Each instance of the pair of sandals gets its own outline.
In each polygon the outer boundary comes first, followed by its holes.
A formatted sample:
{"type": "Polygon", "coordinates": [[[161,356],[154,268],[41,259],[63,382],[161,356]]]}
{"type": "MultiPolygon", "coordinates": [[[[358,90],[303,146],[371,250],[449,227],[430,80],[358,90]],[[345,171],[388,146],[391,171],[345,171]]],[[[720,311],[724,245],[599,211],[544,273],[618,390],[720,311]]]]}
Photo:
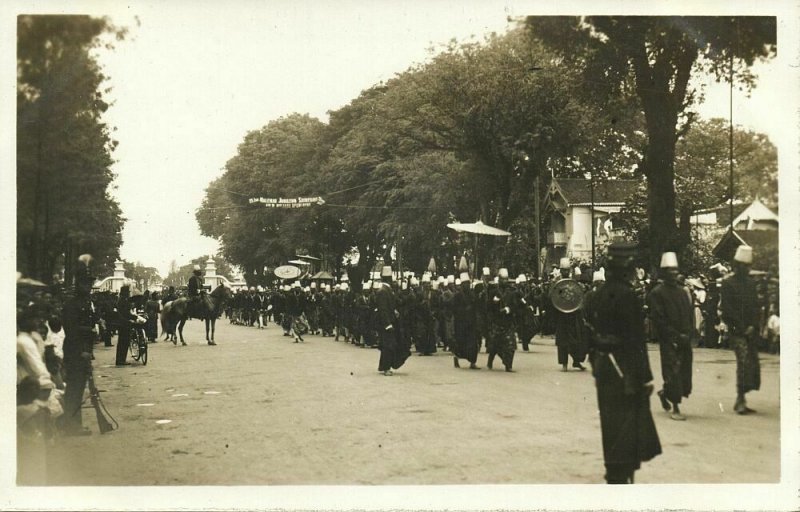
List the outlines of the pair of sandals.
{"type": "MultiPolygon", "coordinates": [[[[657,391],[657,395],[660,400],[662,407],[666,412],[671,412],[672,408],[669,401],[664,395],[664,390],[657,391]]],[[[686,417],[679,412],[674,411],[670,413],[670,418],[677,421],[685,421],[686,417]]]]}

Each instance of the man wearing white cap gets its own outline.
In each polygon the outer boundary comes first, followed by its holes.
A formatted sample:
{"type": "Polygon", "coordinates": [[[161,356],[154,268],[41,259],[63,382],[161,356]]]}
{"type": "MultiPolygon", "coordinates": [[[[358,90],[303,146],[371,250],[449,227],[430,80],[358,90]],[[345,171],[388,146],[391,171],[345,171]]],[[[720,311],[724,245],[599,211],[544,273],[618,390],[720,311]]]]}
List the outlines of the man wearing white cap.
{"type": "Polygon", "coordinates": [[[390,285],[392,278],[392,269],[388,266],[384,266],[381,271],[381,280],[374,292],[376,316],[380,342],[380,355],[378,371],[387,377],[393,374],[392,369],[400,368],[410,354],[399,330],[399,322],[396,304],[396,297],[390,285]]]}
{"type": "Polygon", "coordinates": [[[720,305],[722,320],[728,326],[730,341],[736,356],[737,396],[733,411],[741,415],[756,412],[746,406],[745,393],[760,389],[760,366],[757,348],[758,305],[756,285],[748,275],[753,258],[751,246],[742,245],[737,248],[733,263],[733,274],[723,280],[721,290],[721,300],[720,305]]]}
{"type": "Polygon", "coordinates": [[[662,256],[660,265],[662,282],[655,286],[649,297],[649,307],[656,338],[660,346],[662,376],[664,382],[662,390],[657,393],[665,412],[672,410],[671,418],[675,420],[686,420],[685,416],[681,414],[679,406],[683,397],[688,397],[692,389],[692,356],[691,337],[693,329],[693,306],[685,289],[678,282],[678,262],[675,252],[665,252],[662,256]]]}
{"type": "Polygon", "coordinates": [[[464,272],[460,276],[460,286],[456,291],[453,298],[454,329],[455,333],[452,348],[454,367],[459,368],[459,358],[466,359],[470,364],[470,369],[480,369],[476,365],[479,348],[479,341],[476,323],[477,309],[477,298],[470,286],[470,278],[468,273],[464,272]]]}
{"type": "Polygon", "coordinates": [[[487,306],[489,317],[489,324],[490,334],[487,340],[486,350],[488,355],[487,368],[492,369],[495,356],[499,355],[507,372],[512,372],[512,366],[516,348],[516,341],[514,319],[512,312],[514,306],[515,294],[509,283],[508,271],[505,267],[498,270],[498,285],[489,287],[487,298],[487,306]]]}
{"type": "MultiPolygon", "coordinates": [[[[582,313],[578,311],[570,313],[565,313],[554,309],[555,325],[555,342],[557,346],[557,354],[558,362],[562,367],[562,371],[567,372],[567,366],[570,356],[572,359],[572,367],[582,371],[586,370],[581,363],[585,360],[587,351],[583,337],[583,324],[582,313]]],[[[569,258],[560,258],[560,279],[570,279],[572,270],[569,258]]]]}

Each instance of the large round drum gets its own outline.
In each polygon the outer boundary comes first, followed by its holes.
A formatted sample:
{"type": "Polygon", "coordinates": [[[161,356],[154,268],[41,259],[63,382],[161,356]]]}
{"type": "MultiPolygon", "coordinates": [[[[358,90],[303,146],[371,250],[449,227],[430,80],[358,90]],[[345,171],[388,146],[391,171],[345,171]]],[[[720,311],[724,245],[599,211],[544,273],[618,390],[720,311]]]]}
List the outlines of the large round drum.
{"type": "Polygon", "coordinates": [[[576,281],[571,279],[562,279],[551,286],[549,296],[554,307],[558,310],[564,313],[571,313],[578,310],[582,307],[583,303],[584,290],[582,285],[576,281]]]}

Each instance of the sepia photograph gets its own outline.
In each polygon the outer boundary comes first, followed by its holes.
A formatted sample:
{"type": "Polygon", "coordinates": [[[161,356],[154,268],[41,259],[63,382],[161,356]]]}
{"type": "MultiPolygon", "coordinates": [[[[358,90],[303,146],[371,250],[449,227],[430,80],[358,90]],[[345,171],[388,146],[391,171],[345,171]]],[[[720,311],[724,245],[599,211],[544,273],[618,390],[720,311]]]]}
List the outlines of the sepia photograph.
{"type": "Polygon", "coordinates": [[[664,510],[797,510],[800,506],[797,313],[800,182],[798,178],[798,4],[785,0],[754,6],[744,2],[570,3],[558,6],[513,1],[371,2],[138,1],[124,2],[13,2],[3,8],[2,221],[3,326],[16,322],[16,396],[4,392],[3,510],[664,510]],[[781,303],[788,335],[781,338],[781,303]]]}

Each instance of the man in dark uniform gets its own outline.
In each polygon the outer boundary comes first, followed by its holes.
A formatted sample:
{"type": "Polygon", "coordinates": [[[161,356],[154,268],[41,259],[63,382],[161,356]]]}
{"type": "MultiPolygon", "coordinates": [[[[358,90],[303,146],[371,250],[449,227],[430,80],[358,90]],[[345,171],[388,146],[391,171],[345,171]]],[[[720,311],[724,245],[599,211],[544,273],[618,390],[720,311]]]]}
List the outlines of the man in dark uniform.
{"type": "Polygon", "coordinates": [[[90,297],[93,280],[90,269],[91,255],[80,255],[75,274],[75,292],[65,303],[63,311],[63,324],[65,335],[63,346],[66,388],[64,398],[64,431],[70,435],[89,435],[90,431],[82,427],[81,405],[91,366],[95,325],[96,321],[95,311],[90,297]]]}
{"type": "Polygon", "coordinates": [[[453,300],[454,326],[455,334],[452,349],[454,367],[459,368],[459,358],[466,359],[470,364],[469,369],[481,369],[476,365],[480,343],[477,324],[478,299],[471,288],[471,282],[469,274],[465,272],[460,274],[460,287],[455,292],[453,300]]]}
{"type": "Polygon", "coordinates": [[[169,302],[176,300],[178,297],[174,286],[169,286],[168,290],[164,295],[161,301],[162,306],[166,305],[169,302]]]}
{"type": "Polygon", "coordinates": [[[732,275],[723,280],[721,290],[721,300],[720,305],[722,321],[728,326],[730,342],[736,356],[737,396],[733,411],[741,415],[756,412],[747,406],[745,399],[746,392],[760,389],[760,366],[757,347],[758,303],[756,286],[749,273],[752,262],[752,247],[742,245],[738,247],[734,258],[732,275]]]}
{"type": "Polygon", "coordinates": [[[655,337],[660,345],[661,364],[664,387],[657,394],[666,412],[672,409],[671,418],[675,420],[685,420],[678,407],[683,397],[688,397],[691,392],[692,382],[692,358],[691,335],[693,328],[693,307],[685,288],[678,283],[678,262],[674,252],[667,252],[662,255],[661,266],[662,282],[655,286],[649,296],[649,310],[655,337]]]}
{"type": "Polygon", "coordinates": [[[488,291],[487,308],[489,324],[489,337],[487,341],[487,369],[492,369],[495,356],[499,355],[507,372],[512,372],[513,361],[517,345],[514,327],[514,320],[512,312],[512,308],[516,301],[517,297],[509,282],[508,272],[507,268],[499,268],[498,273],[498,284],[490,287],[488,291]]]}
{"type": "Polygon", "coordinates": [[[392,275],[391,267],[383,266],[381,273],[381,282],[376,282],[376,289],[374,290],[376,323],[380,341],[380,355],[378,371],[387,376],[393,375],[392,368],[396,369],[400,368],[410,354],[407,348],[401,345],[398,332],[399,328],[395,295],[391,287],[392,275]]]}
{"type": "Polygon", "coordinates": [[[193,274],[190,278],[187,284],[187,293],[189,300],[188,310],[189,316],[197,318],[199,317],[200,305],[200,295],[203,288],[203,282],[201,276],[201,270],[199,265],[194,265],[193,274]]]}
{"type": "MultiPolygon", "coordinates": [[[[568,357],[572,357],[572,367],[582,371],[586,369],[581,364],[586,358],[586,349],[582,334],[582,313],[578,311],[570,313],[565,313],[553,308],[553,312],[555,320],[555,341],[557,348],[558,363],[562,366],[562,371],[567,372],[568,357]]],[[[570,279],[571,266],[568,258],[561,258],[560,263],[561,279],[570,279]]]]}
{"type": "Polygon", "coordinates": [[[589,331],[593,374],[596,383],[607,484],[633,483],[635,471],[639,469],[642,461],[648,461],[661,453],[661,447],[650,409],[649,400],[653,390],[652,375],[647,354],[644,330],[643,305],[630,285],[636,246],[631,243],[615,242],[608,249],[606,283],[594,292],[584,306],[589,331]]]}

